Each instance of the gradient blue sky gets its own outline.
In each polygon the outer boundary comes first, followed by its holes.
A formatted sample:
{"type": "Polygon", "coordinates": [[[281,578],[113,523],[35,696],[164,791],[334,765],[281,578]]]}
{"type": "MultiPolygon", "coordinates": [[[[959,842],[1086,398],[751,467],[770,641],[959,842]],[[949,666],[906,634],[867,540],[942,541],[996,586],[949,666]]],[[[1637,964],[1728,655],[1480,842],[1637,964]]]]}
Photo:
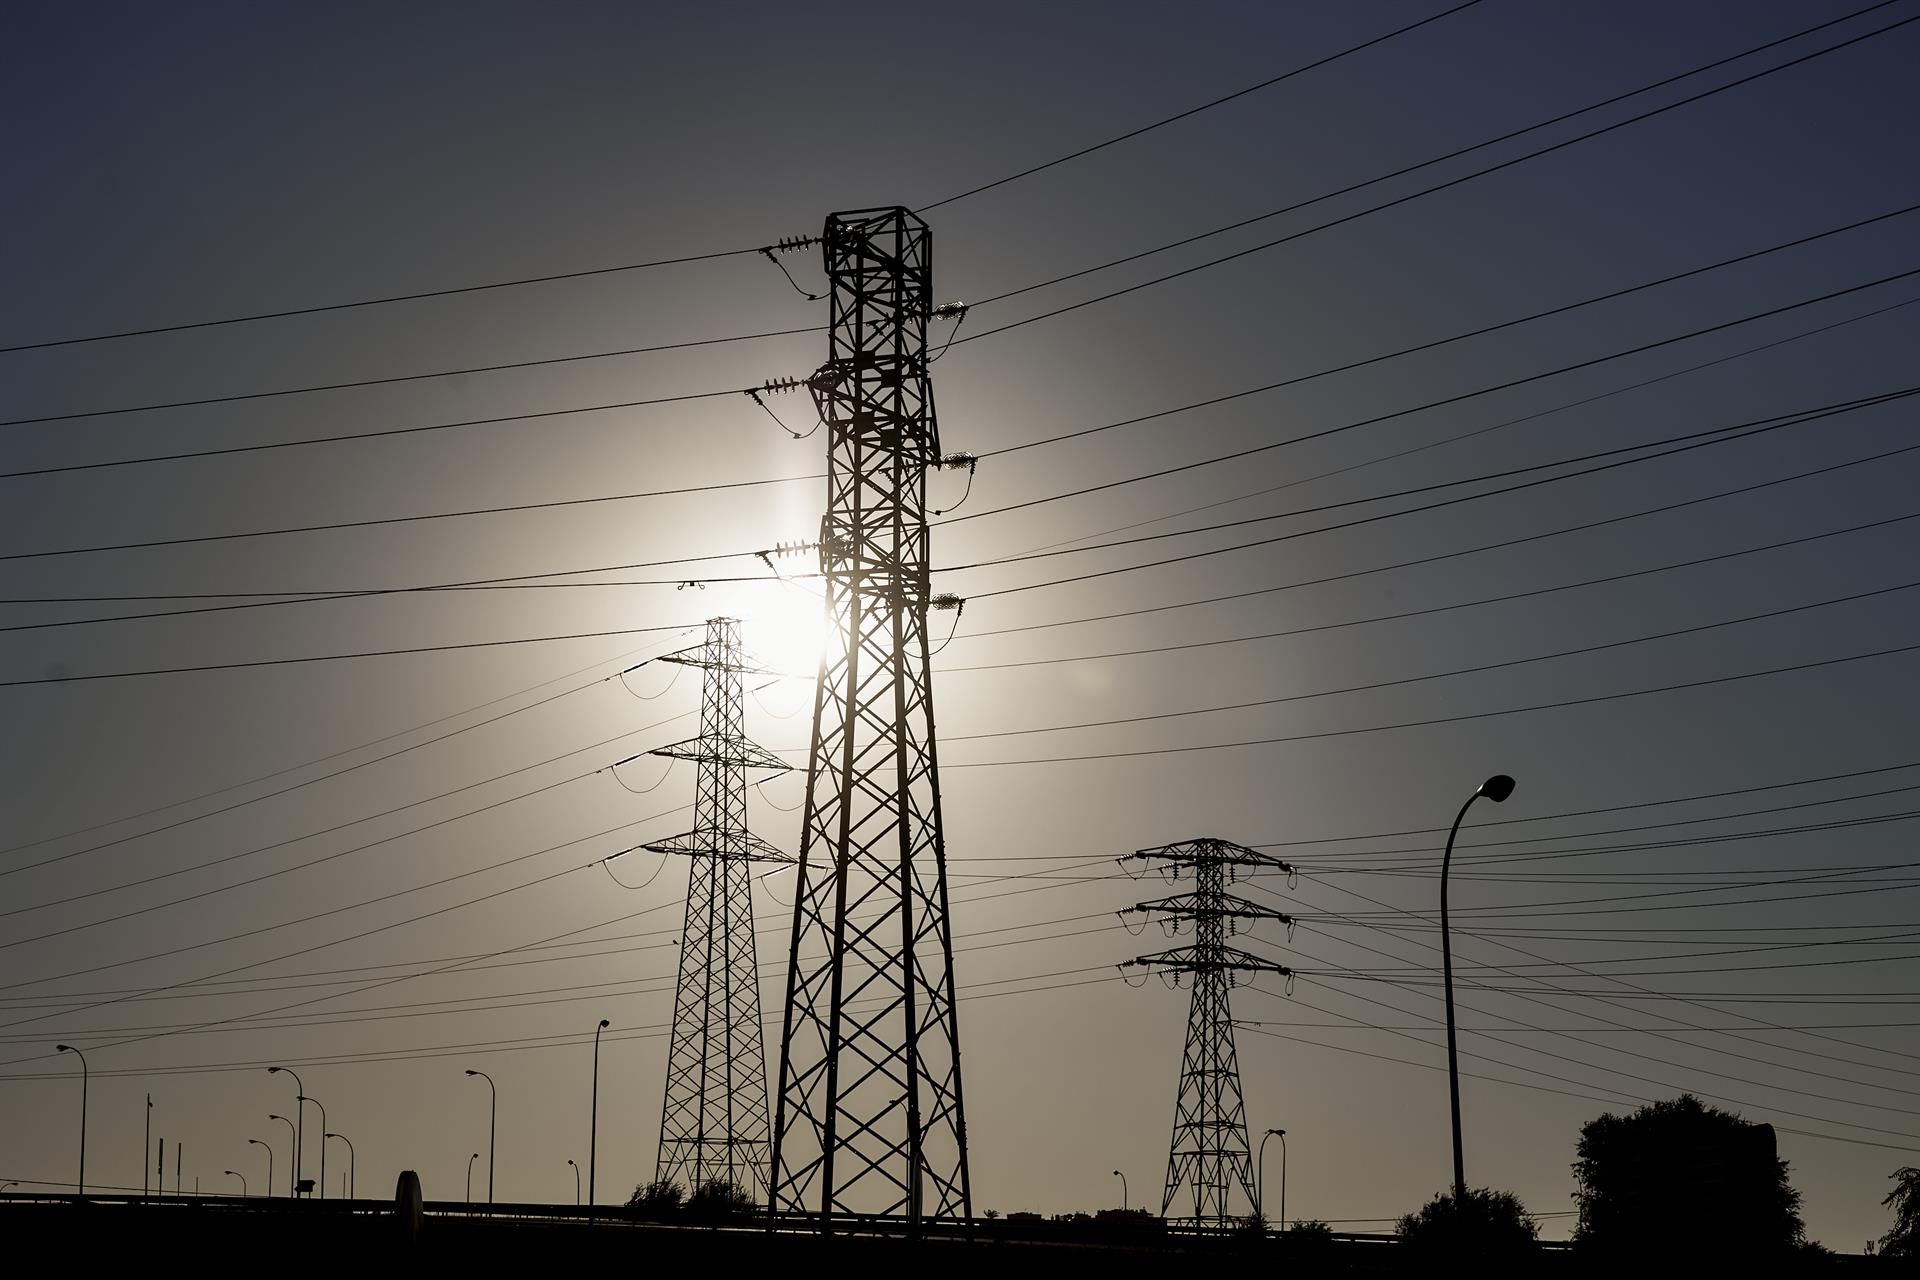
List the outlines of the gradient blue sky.
{"type": "MultiPolygon", "coordinates": [[[[1912,591],[1581,656],[1240,711],[1009,738],[980,735],[1335,690],[1643,636],[1904,585],[1916,560],[1910,523],[1544,597],[1276,639],[1094,661],[1085,655],[1345,622],[1690,560],[1908,513],[1913,455],[1534,544],[1221,604],[996,636],[992,632],[1324,577],[1599,519],[1903,447],[1912,412],[1898,403],[1533,491],[1097,581],[984,598],[989,591],[1241,541],[1243,530],[940,576],[936,587],[977,598],[936,663],[969,1097],[976,1207],[1059,1211],[1111,1203],[1115,1167],[1157,1204],[1185,1014],[1185,993],[1124,987],[1105,966],[1163,943],[1121,932],[1110,911],[1156,893],[1096,859],[1199,834],[1297,845],[1303,880],[1264,883],[1302,922],[1249,943],[1309,974],[1287,999],[1238,991],[1239,1041],[1251,1123],[1290,1130],[1288,1212],[1367,1226],[1413,1208],[1449,1177],[1430,928],[1379,908],[1433,909],[1432,836],[1480,778],[1511,771],[1520,790],[1472,839],[1521,855],[1904,814],[1911,771],[1583,818],[1563,814],[1908,764],[1916,664],[1907,654],[1600,704],[1234,749],[1218,744],[1524,707],[1839,657],[1920,642],[1912,591]],[[1171,747],[1184,753],[1012,767],[1004,761],[1171,747]]],[[[500,1081],[500,1198],[564,1199],[586,1147],[587,1038],[603,1016],[601,1198],[651,1172],[683,867],[623,859],[627,892],[593,868],[344,945],[335,940],[566,869],[683,825],[689,770],[642,798],[594,769],[685,733],[693,682],[589,683],[667,633],[200,674],[0,687],[0,984],[0,1179],[71,1180],[77,1085],[52,1043],[110,1044],[120,1028],[187,1027],[332,993],[276,1028],[244,1022],[95,1051],[89,1180],[137,1187],[141,1096],[208,1190],[257,1160],[292,1092],[260,1064],[297,1063],[383,1194],[402,1167],[451,1198],[486,1129],[477,1066],[500,1081]],[[287,795],[141,834],[380,753],[375,750],[78,837],[67,834],[358,746],[565,676],[444,730],[579,684],[569,697],[287,795]],[[645,909],[587,958],[416,978],[360,994],[303,974],[494,952],[645,909]],[[255,984],[69,1009],[321,947],[234,975],[255,984]],[[631,822],[632,831],[479,870],[631,822]],[[128,881],[245,853],[144,887],[128,881]]],[[[1254,82],[1443,7],[1319,2],[1279,5],[657,6],[16,7],[0,40],[10,193],[0,243],[1,345],[750,246],[816,231],[829,210],[930,202],[1254,82]]],[[[1222,267],[956,348],[935,367],[944,443],[979,453],[1317,371],[1763,248],[1920,201],[1904,128],[1919,106],[1911,26],[1638,125],[1222,267]]],[[[1487,965],[1580,964],[1692,1002],[1657,999],[1562,966],[1517,972],[1598,997],[1465,992],[1466,1082],[1468,1176],[1564,1214],[1578,1125],[1603,1109],[1689,1090],[1778,1127],[1813,1237],[1847,1251],[1885,1230],[1886,1175],[1915,1154],[1911,943],[1920,927],[1903,859],[1911,829],[1893,821],[1483,869],[1457,883],[1465,979],[1513,986],[1487,965]],[[1688,897],[1577,905],[1683,886],[1688,897]],[[1832,883],[1752,887],[1830,869],[1832,883]]],[[[932,213],[938,298],[972,301],[1308,198],[1712,61],[1859,5],[1486,2],[1426,29],[1166,129],[932,213]]],[[[1911,279],[1333,438],[940,531],[937,566],[1017,554],[1152,519],[1149,533],[1457,479],[1897,389],[1910,381],[1920,293],[1911,279]]],[[[735,398],[1,482],[7,554],[814,473],[822,454],[735,398]]],[[[34,417],[815,325],[825,314],[753,256],[362,310],[0,356],[4,418],[34,417]]],[[[963,515],[1400,410],[1917,268],[1910,216],[1564,316],[1262,396],[983,462],[963,515]]],[[[756,549],[812,535],[819,485],[141,550],[0,561],[0,598],[389,587],[756,549]]],[[[441,593],[0,633],[4,680],[678,624],[732,612],[774,653],[804,596],[764,585],[441,593]]],[[[683,394],[808,373],[825,345],[810,336],[0,430],[3,471],[683,394]]],[[[962,337],[1262,241],[1475,167],[1465,160],[1169,254],[975,310],[962,337]]],[[[750,730],[771,748],[805,748],[804,687],[789,683],[751,709],[750,730]]],[[[752,799],[760,834],[793,847],[797,781],[752,799]]],[[[767,1006],[777,1009],[786,894],[761,899],[767,1006]]],[[[1914,14],[1905,1],[1743,65],[1756,68],[1914,14]]],[[[140,611],[138,606],[4,604],[2,626],[140,611]]]]}

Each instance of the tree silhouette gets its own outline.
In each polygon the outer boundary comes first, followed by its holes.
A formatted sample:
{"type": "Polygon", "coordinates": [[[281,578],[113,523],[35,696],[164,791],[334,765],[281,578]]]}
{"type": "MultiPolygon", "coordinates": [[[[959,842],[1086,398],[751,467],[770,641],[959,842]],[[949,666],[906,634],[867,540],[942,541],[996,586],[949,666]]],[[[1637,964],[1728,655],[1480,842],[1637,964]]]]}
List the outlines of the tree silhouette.
{"type": "Polygon", "coordinates": [[[1804,1245],[1804,1229],[1798,1214],[1800,1195],[1788,1184],[1786,1162],[1778,1158],[1772,1126],[1751,1123],[1687,1096],[1651,1104],[1626,1117],[1604,1114],[1582,1128],[1575,1166],[1579,1222],[1573,1240],[1586,1252],[1620,1258],[1671,1259],[1688,1256],[1777,1256],[1804,1245]]]}
{"type": "Polygon", "coordinates": [[[1527,1216],[1523,1204],[1511,1193],[1486,1189],[1467,1189],[1464,1200],[1457,1201],[1450,1191],[1440,1194],[1419,1210],[1400,1219],[1396,1231],[1401,1243],[1422,1260],[1452,1264],[1471,1263],[1486,1265],[1518,1262],[1533,1254],[1539,1227],[1527,1216]]]}
{"type": "Polygon", "coordinates": [[[1882,1203],[1893,1208],[1895,1213],[1895,1227],[1880,1241],[1880,1251],[1884,1256],[1914,1258],[1920,1258],[1920,1168],[1908,1166],[1900,1169],[1890,1176],[1896,1181],[1895,1187],[1885,1198],[1882,1203]]]}

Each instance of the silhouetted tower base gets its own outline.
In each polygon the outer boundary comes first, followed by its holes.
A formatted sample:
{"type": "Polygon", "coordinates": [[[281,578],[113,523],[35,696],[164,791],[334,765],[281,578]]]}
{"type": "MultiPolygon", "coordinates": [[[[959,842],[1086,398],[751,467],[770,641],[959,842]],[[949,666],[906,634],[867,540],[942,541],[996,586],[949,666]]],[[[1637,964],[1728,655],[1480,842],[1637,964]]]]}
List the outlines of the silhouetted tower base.
{"type": "Polygon", "coordinates": [[[774,1213],[829,1229],[839,1215],[867,1213],[921,1222],[970,1219],[970,1197],[927,634],[929,591],[926,471],[941,457],[927,371],[926,330],[931,304],[931,236],[924,222],[901,207],[830,215],[822,237],[831,304],[829,358],[809,384],[828,431],[828,500],[820,538],[828,637],[816,693],[775,1111],[774,1213]]]}
{"type": "Polygon", "coordinates": [[[753,863],[793,860],[746,830],[746,778],[748,769],[782,771],[792,767],[745,738],[742,673],[755,669],[741,651],[737,619],[709,619],[705,643],[657,660],[704,669],[700,736],[647,753],[698,763],[694,830],[641,846],[651,851],[687,856],[691,861],[655,1178],[695,1188],[720,1179],[756,1197],[766,1189],[770,1128],[751,891],[753,863]]]}
{"type": "Polygon", "coordinates": [[[1250,1209],[1255,1202],[1254,1175],[1230,1009],[1230,991],[1241,972],[1269,972],[1292,976],[1288,968],[1226,944],[1225,937],[1243,921],[1291,918],[1226,891],[1226,884],[1248,868],[1292,870],[1284,861],[1226,841],[1204,838],[1140,851],[1121,860],[1156,862],[1169,877],[1189,871],[1195,880],[1193,893],[1139,904],[1129,910],[1160,915],[1176,931],[1190,921],[1195,933],[1193,945],[1124,962],[1157,971],[1177,985],[1182,974],[1193,981],[1189,1017],[1161,1214],[1175,1221],[1208,1228],[1228,1228],[1237,1216],[1229,1210],[1231,1193],[1237,1185],[1250,1209]],[[1170,1215],[1181,1187],[1191,1187],[1194,1209],[1192,1217],[1170,1215]]]}

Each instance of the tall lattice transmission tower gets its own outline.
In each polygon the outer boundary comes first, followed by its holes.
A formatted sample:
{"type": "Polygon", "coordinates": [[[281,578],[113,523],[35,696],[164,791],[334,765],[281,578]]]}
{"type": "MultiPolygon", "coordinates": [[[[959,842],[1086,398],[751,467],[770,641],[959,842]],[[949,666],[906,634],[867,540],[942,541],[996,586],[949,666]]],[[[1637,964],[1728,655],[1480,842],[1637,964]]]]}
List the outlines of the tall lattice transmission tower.
{"type": "Polygon", "coordinates": [[[746,830],[747,770],[783,771],[792,767],[744,736],[743,674],[758,670],[741,648],[739,620],[722,617],[708,620],[704,643],[655,659],[704,670],[699,736],[646,753],[697,763],[694,830],[640,846],[659,853],[686,855],[690,863],[655,1179],[684,1183],[690,1190],[719,1179],[757,1196],[767,1185],[770,1125],[751,888],[754,862],[793,862],[792,858],[746,830]]]}
{"type": "Polygon", "coordinates": [[[925,223],[903,207],[830,214],[822,237],[831,301],[829,359],[808,383],[828,432],[828,498],[819,547],[828,627],[815,702],[776,1101],[771,1209],[830,1229],[837,1215],[888,1214],[913,1223],[971,1219],[971,1207],[927,633],[929,586],[926,471],[941,459],[929,380],[926,335],[931,306],[931,235],[925,223]]]}
{"type": "Polygon", "coordinates": [[[1135,905],[1130,911],[1159,916],[1172,933],[1192,925],[1193,944],[1124,962],[1157,971],[1177,986],[1183,974],[1191,976],[1192,994],[1161,1213],[1167,1217],[1182,1186],[1191,1186],[1195,1213],[1174,1219],[1209,1228],[1230,1225],[1229,1198],[1236,1183],[1249,1205],[1255,1202],[1254,1178],[1230,1006],[1230,992],[1240,974],[1266,972],[1292,976],[1289,968],[1226,944],[1241,922],[1277,920],[1292,924],[1289,916],[1226,891],[1228,884],[1251,870],[1293,871],[1284,861],[1224,840],[1203,838],[1138,851],[1120,861],[1156,864],[1170,880],[1191,873],[1193,892],[1135,905]]]}

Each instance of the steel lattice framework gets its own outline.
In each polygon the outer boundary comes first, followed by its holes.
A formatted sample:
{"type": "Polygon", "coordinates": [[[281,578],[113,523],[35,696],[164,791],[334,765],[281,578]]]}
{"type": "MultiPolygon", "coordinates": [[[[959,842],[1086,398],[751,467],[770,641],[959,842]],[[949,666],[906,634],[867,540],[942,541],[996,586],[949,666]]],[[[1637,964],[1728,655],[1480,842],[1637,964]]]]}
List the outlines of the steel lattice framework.
{"type": "Polygon", "coordinates": [[[820,545],[828,634],[816,694],[776,1101],[772,1210],[829,1229],[838,1214],[895,1215],[914,1223],[971,1219],[971,1208],[927,634],[929,587],[926,471],[941,457],[927,369],[926,330],[931,304],[931,236],[923,220],[899,207],[829,215],[822,238],[832,299],[828,361],[808,383],[828,431],[828,498],[820,545]]]}
{"type": "Polygon", "coordinates": [[[700,736],[647,753],[698,764],[694,830],[640,846],[656,852],[691,858],[655,1178],[696,1188],[718,1179],[756,1196],[767,1186],[770,1124],[751,889],[753,863],[794,861],[747,830],[745,793],[748,769],[784,771],[792,767],[745,737],[742,674],[756,669],[741,650],[738,620],[710,618],[704,643],[656,660],[704,669],[700,736]]]}
{"type": "Polygon", "coordinates": [[[1230,1010],[1230,990],[1241,972],[1268,972],[1291,976],[1289,968],[1228,945],[1225,939],[1242,921],[1281,920],[1291,925],[1291,917],[1228,892],[1226,886],[1247,868],[1293,871],[1286,862],[1222,839],[1202,838],[1136,852],[1121,860],[1155,863],[1170,877],[1189,872],[1195,881],[1192,893],[1138,904],[1131,911],[1159,915],[1174,931],[1190,922],[1194,931],[1193,945],[1130,960],[1122,967],[1145,966],[1177,981],[1182,973],[1193,977],[1189,1018],[1161,1212],[1166,1217],[1181,1186],[1190,1185],[1194,1199],[1193,1217],[1176,1219],[1208,1228],[1230,1225],[1229,1196],[1236,1183],[1250,1205],[1255,1201],[1251,1155],[1230,1010]]]}

